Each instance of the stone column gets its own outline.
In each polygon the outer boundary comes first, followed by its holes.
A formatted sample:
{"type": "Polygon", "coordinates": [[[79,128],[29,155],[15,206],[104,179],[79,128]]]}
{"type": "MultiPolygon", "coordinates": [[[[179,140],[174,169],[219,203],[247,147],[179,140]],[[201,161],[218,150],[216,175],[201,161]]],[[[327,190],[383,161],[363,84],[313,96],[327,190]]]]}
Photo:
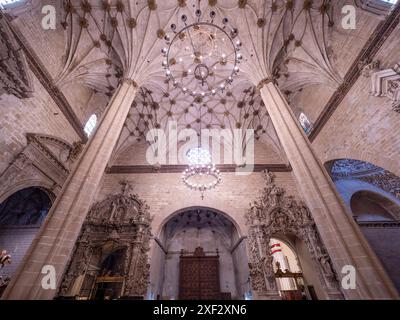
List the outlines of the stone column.
{"type": "Polygon", "coordinates": [[[343,290],[347,299],[389,299],[398,298],[397,292],[378,259],[361,233],[358,227],[344,206],[327,172],[314,152],[312,147],[304,132],[295,118],[289,106],[281,92],[272,81],[263,80],[258,87],[268,112],[284,150],[293,169],[294,174],[305,201],[311,212],[323,241],[331,258],[340,280],[342,267],[349,264],[356,268],[356,280],[357,286],[355,290],[343,290]]]}
{"type": "Polygon", "coordinates": [[[102,119],[79,160],[65,183],[61,192],[52,207],[40,231],[33,242],[24,259],[3,295],[1,299],[52,299],[56,294],[65,269],[69,260],[86,216],[113,150],[116,144],[137,91],[137,86],[134,81],[126,79],[121,84],[112,98],[102,119]],[[56,273],[56,288],[44,290],[42,286],[42,280],[45,275],[40,272],[45,264],[54,266],[56,273]]]}

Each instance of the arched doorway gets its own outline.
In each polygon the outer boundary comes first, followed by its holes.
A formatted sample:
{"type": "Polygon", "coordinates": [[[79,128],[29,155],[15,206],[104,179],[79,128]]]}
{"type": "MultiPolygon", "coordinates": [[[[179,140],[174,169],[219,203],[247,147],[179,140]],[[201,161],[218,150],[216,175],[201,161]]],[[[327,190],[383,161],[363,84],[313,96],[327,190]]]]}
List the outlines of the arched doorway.
{"type": "Polygon", "coordinates": [[[324,288],[322,288],[318,273],[315,269],[315,263],[308,251],[307,246],[301,239],[293,235],[278,235],[270,239],[270,252],[273,259],[272,261],[277,287],[280,297],[284,300],[318,300],[324,298],[324,288]]]}
{"type": "Polygon", "coordinates": [[[1,270],[0,294],[5,288],[11,278],[24,257],[33,240],[44,220],[52,204],[47,191],[37,187],[30,187],[19,191],[8,197],[4,202],[0,204],[0,249],[7,251],[7,254],[11,255],[11,263],[4,266],[1,270]]]}
{"type": "Polygon", "coordinates": [[[397,288],[400,292],[400,275],[399,271],[400,257],[400,226],[400,207],[387,198],[375,193],[368,191],[359,191],[352,195],[350,202],[350,206],[352,213],[362,232],[380,260],[397,288]]]}
{"type": "Polygon", "coordinates": [[[400,242],[400,178],[388,171],[371,163],[353,159],[337,159],[329,162],[325,164],[338,191],[353,217],[359,226],[361,231],[379,259],[400,293],[400,276],[398,266],[400,262],[400,249],[398,245],[392,245],[400,242]]]}
{"type": "Polygon", "coordinates": [[[244,239],[240,237],[234,222],[225,214],[210,208],[195,207],[182,210],[173,214],[163,226],[161,232],[154,245],[151,263],[151,271],[149,291],[149,298],[170,300],[177,299],[245,299],[248,295],[250,290],[247,254],[244,239]]]}

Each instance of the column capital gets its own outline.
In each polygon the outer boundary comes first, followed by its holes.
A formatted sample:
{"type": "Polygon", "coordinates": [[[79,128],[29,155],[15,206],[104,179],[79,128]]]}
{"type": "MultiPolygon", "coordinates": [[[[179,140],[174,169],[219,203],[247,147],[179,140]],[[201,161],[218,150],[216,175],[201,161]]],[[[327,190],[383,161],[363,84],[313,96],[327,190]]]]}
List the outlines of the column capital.
{"type": "Polygon", "coordinates": [[[129,85],[131,85],[136,88],[138,88],[139,87],[137,83],[137,82],[132,79],[128,78],[122,78],[121,80],[121,84],[126,83],[129,85]]]}
{"type": "Polygon", "coordinates": [[[256,87],[258,89],[256,90],[261,90],[264,86],[272,82],[273,83],[277,82],[276,81],[276,79],[272,76],[268,77],[267,77],[263,79],[258,83],[256,87]]]}

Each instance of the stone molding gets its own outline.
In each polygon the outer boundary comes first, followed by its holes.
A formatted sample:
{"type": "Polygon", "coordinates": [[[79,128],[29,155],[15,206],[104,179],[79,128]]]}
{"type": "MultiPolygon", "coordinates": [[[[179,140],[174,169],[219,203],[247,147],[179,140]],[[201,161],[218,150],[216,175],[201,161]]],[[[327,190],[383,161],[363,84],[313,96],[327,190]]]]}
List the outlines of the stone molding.
{"type": "Polygon", "coordinates": [[[400,64],[398,63],[392,68],[377,71],[371,74],[371,95],[378,97],[386,97],[392,101],[392,109],[400,114],[400,64]]]}
{"type": "MultiPolygon", "coordinates": [[[[106,168],[106,174],[118,174],[157,173],[182,173],[187,167],[187,165],[163,165],[159,166],[145,165],[117,165],[110,167],[106,168]]],[[[292,168],[288,165],[284,164],[255,164],[254,167],[253,172],[260,172],[267,169],[274,172],[291,172],[292,168]]],[[[241,167],[235,165],[215,165],[221,172],[234,172],[241,167]]]]}

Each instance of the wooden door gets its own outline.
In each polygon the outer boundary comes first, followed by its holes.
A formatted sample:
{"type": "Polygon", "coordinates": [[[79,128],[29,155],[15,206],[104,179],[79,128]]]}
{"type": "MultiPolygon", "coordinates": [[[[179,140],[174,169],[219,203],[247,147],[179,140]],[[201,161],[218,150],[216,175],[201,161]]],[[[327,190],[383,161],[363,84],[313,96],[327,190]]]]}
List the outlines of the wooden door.
{"type": "Polygon", "coordinates": [[[180,275],[179,279],[180,283],[179,288],[179,299],[186,300],[196,300],[219,299],[220,297],[219,268],[219,256],[205,256],[204,252],[202,248],[197,248],[193,256],[181,256],[180,261],[180,275]]]}

